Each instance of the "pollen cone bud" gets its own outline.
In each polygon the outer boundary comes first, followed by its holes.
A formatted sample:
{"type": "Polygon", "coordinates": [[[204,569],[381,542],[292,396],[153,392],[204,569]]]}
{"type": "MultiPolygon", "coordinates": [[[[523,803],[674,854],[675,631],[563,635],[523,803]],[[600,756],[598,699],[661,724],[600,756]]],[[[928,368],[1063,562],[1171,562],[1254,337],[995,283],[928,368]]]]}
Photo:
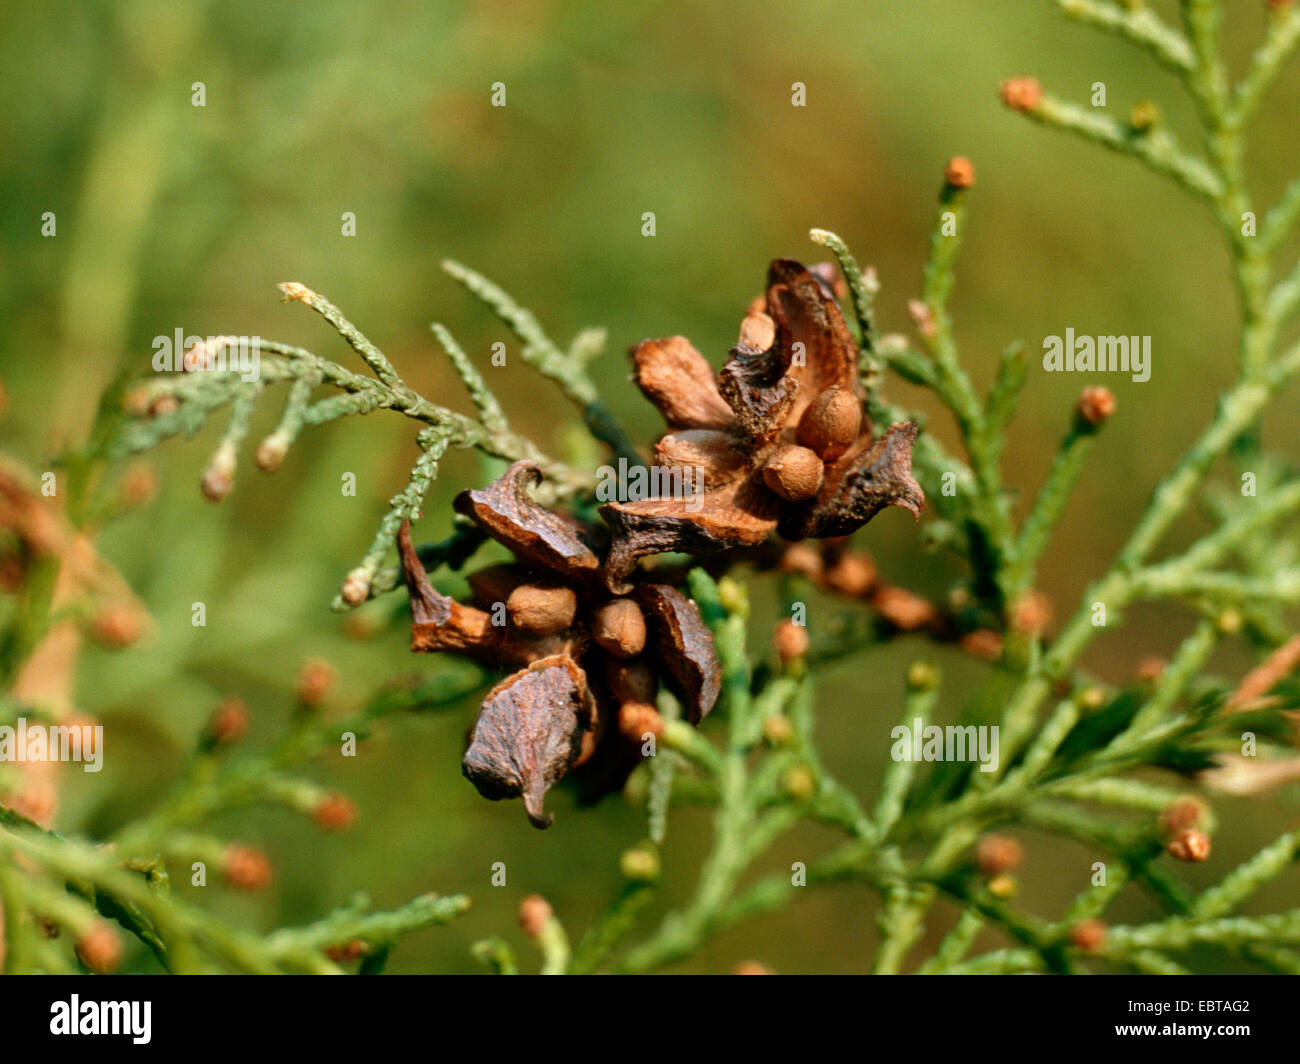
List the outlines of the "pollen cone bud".
{"type": "Polygon", "coordinates": [[[976,849],[976,861],[981,872],[987,876],[994,877],[1014,870],[1019,866],[1023,858],[1023,848],[1019,841],[1009,836],[996,834],[987,834],[980,839],[976,849]]]}
{"type": "Polygon", "coordinates": [[[799,502],[813,497],[821,487],[824,469],[822,461],[814,451],[804,446],[788,445],[778,449],[767,461],[763,468],[764,481],[772,491],[791,502],[799,502]]]}
{"type": "Polygon", "coordinates": [[[1039,108],[1043,98],[1042,86],[1035,77],[1023,76],[1008,79],[1002,83],[1000,92],[1003,102],[1012,109],[1027,113],[1039,108]]]}
{"type": "Polygon", "coordinates": [[[794,662],[803,658],[808,652],[810,640],[805,626],[797,624],[792,620],[787,618],[776,624],[773,635],[773,645],[783,665],[788,666],[794,662]]]}
{"type": "Polygon", "coordinates": [[[801,417],[797,431],[797,443],[815,452],[824,462],[832,462],[844,454],[860,434],[862,421],[861,403],[851,389],[844,387],[832,387],[823,391],[813,399],[801,417]]]}
{"type": "Polygon", "coordinates": [[[1209,836],[1203,831],[1188,828],[1178,833],[1170,840],[1167,846],[1168,852],[1178,860],[1190,862],[1203,862],[1209,858],[1211,850],[1211,842],[1209,836]]]}
{"type": "Polygon", "coordinates": [[[645,647],[647,630],[644,616],[639,606],[630,599],[620,598],[603,605],[596,613],[592,630],[595,641],[606,651],[618,657],[629,658],[639,654],[645,647]]]}
{"type": "Polygon", "coordinates": [[[316,824],[325,830],[338,831],[347,829],[355,821],[357,813],[355,804],[344,795],[332,793],[323,797],[316,805],[312,812],[312,817],[316,824]]]}
{"type": "Polygon", "coordinates": [[[315,707],[324,701],[334,687],[336,676],[335,669],[328,662],[318,658],[313,658],[304,663],[298,674],[296,695],[302,706],[315,707]]]}
{"type": "Polygon", "coordinates": [[[547,924],[553,917],[553,909],[543,896],[536,894],[532,894],[525,897],[520,903],[518,915],[519,924],[525,935],[531,939],[535,939],[539,937],[547,924]]]}
{"type": "Polygon", "coordinates": [[[1107,930],[1106,926],[1101,920],[1089,919],[1080,922],[1071,929],[1069,937],[1071,944],[1086,952],[1093,952],[1099,949],[1105,941],[1107,930]]]}
{"type": "Polygon", "coordinates": [[[951,159],[948,163],[945,170],[945,180],[950,187],[962,189],[969,188],[974,184],[975,174],[972,162],[967,157],[959,156],[951,159]]]}
{"type": "Polygon", "coordinates": [[[1115,397],[1109,389],[1099,386],[1084,389],[1080,396],[1077,407],[1079,416],[1090,425],[1098,426],[1105,422],[1114,412],[1116,405],[1115,397]]]}
{"type": "Polygon", "coordinates": [[[248,733],[250,718],[246,703],[238,697],[231,697],[223,700],[213,712],[208,725],[208,733],[214,743],[221,744],[229,744],[240,740],[248,733]]]}
{"type": "Polygon", "coordinates": [[[93,971],[104,974],[114,971],[121,962],[123,950],[119,935],[104,921],[100,920],[95,922],[90,928],[79,937],[76,943],[76,952],[84,964],[93,971]]]}
{"type": "Polygon", "coordinates": [[[238,889],[248,891],[260,891],[269,886],[272,879],[272,867],[266,855],[255,848],[232,844],[225,852],[225,859],[223,873],[230,885],[238,889]]]}

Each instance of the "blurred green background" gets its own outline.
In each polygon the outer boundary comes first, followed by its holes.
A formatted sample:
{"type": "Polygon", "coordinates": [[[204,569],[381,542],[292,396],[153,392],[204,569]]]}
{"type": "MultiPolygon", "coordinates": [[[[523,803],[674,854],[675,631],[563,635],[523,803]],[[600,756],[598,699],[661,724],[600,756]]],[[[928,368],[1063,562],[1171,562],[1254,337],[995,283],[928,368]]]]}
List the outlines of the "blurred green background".
{"type": "MultiPolygon", "coordinates": [[[[965,153],[978,169],[954,309],[966,361],[982,387],[1003,345],[1022,338],[1036,361],[1047,333],[1151,334],[1151,381],[1108,380],[1120,403],[1051,549],[1042,584],[1064,613],[1121,542],[1151,486],[1206,420],[1234,369],[1236,313],[1224,249],[1207,213],[1143,169],[1006,113],[996,95],[1003,77],[1032,72],[1052,91],[1083,103],[1103,80],[1112,114],[1154,97],[1174,130],[1189,133],[1188,112],[1172,79],[1121,44],[1070,24],[1039,0],[578,4],[525,0],[473,3],[211,3],[166,1],[52,2],[0,11],[0,375],[10,399],[0,446],[41,470],[62,445],[83,439],[101,391],[124,366],[147,375],[155,335],[263,334],[348,362],[352,355],[318,317],[278,300],[277,281],[299,280],[334,300],[427,396],[470,410],[427,328],[441,319],[482,366],[504,330],[437,269],[441,257],[459,258],[506,286],[562,342],[588,324],[608,327],[611,345],[595,369],[612,410],[647,444],[659,428],[657,414],[626,381],[625,347],[641,338],[683,332],[717,364],[772,257],[822,258],[805,235],[813,225],[837,230],[882,277],[878,317],[885,330],[907,330],[946,159],[965,153]],[[57,237],[40,236],[44,211],[56,212],[57,237]],[[490,106],[492,83],[506,84],[507,107],[490,106]],[[342,212],[356,213],[356,236],[340,235],[342,212]],[[807,107],[791,106],[792,83],[806,84],[807,107]],[[658,219],[654,238],[640,235],[643,211],[658,219]],[[206,85],[206,107],[191,106],[196,81],[206,85]]],[[[158,626],[148,642],[121,653],[89,652],[80,675],[79,703],[110,725],[106,771],[72,780],[60,827],[110,829],[184,765],[196,731],[221,695],[242,694],[255,711],[254,744],[280,731],[300,662],[320,655],[341,674],[330,710],[340,712],[389,679],[440,666],[409,655],[401,623],[364,642],[347,638],[328,604],[414,460],[413,425],[383,414],[305,433],[279,474],[262,476],[246,454],[232,497],[216,507],[196,489],[222,423],[154,453],[160,496],[110,528],[100,544],[146,601],[158,626]],[[189,625],[194,601],[207,603],[207,628],[189,625]],[[357,474],[357,497],[340,496],[341,473],[357,474]]],[[[391,720],[357,759],[318,774],[359,801],[360,822],[340,837],[274,814],[225,826],[271,853],[278,878],[270,894],[244,899],[213,889],[209,903],[256,926],[314,918],[363,887],[382,905],[431,889],[474,896],[469,917],[410,939],[393,954],[393,971],[472,971],[471,941],[512,927],[519,898],[541,891],[577,933],[618,886],[617,853],[644,833],[643,812],[614,798],[589,811],[557,792],[555,828],[535,833],[516,804],[483,802],[458,771],[473,704],[450,712],[391,720]],[[493,861],[508,864],[507,887],[488,885],[493,861]]],[[[862,794],[877,785],[907,661],[925,652],[947,671],[944,713],[954,713],[978,666],[911,640],[863,653],[829,673],[820,693],[820,727],[830,767],[862,794]]],[[[869,898],[850,888],[812,892],[798,908],[722,935],[684,969],[717,971],[754,956],[783,971],[861,971],[874,938],[869,898]]],[[[1006,451],[1007,478],[1028,497],[1041,480],[1083,380],[1034,371],[1006,451]]],[[[1257,126],[1250,160],[1261,202],[1270,203],[1294,170],[1300,76],[1287,72],[1257,126]]],[[[571,432],[572,410],[514,358],[488,377],[520,430],[560,452],[571,432]]],[[[912,522],[891,512],[858,535],[890,579],[941,596],[961,572],[919,551],[912,522]]],[[[1088,664],[1118,681],[1144,656],[1166,654],[1191,625],[1177,610],[1148,610],[1096,645],[1088,664]]],[[[1030,837],[1024,898],[1052,914],[1085,883],[1090,855],[1073,846],[1030,837]]],[[[1224,823],[1205,882],[1294,821],[1294,806],[1275,800],[1217,804],[1224,823]]],[[[709,838],[706,811],[674,811],[666,852],[667,901],[685,896],[709,838]]],[[[446,529],[450,496],[485,475],[472,455],[449,458],[421,531],[429,539],[446,529]]],[[[1229,0],[1228,54],[1237,65],[1263,31],[1262,2],[1229,0]]],[[[762,871],[811,858],[827,840],[813,828],[788,836],[762,871]]],[[[1293,393],[1270,421],[1265,443],[1295,455],[1293,393]]],[[[953,442],[948,420],[924,397],[900,385],[894,393],[932,413],[929,430],[953,442]]],[[[1296,890],[1294,875],[1260,895],[1261,908],[1296,890]]],[[[275,423],[274,401],[264,402],[253,440],[275,423]]],[[[1134,897],[1116,915],[1154,912],[1134,897]]]]}

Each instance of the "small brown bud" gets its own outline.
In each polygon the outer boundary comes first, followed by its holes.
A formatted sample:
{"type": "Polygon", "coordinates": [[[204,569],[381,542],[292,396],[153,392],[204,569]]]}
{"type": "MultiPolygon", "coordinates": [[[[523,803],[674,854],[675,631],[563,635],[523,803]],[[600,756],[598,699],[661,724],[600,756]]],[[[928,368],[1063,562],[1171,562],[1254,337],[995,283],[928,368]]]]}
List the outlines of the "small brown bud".
{"type": "Polygon", "coordinates": [[[132,507],[142,505],[153,499],[158,487],[158,477],[152,466],[145,462],[135,462],[127,469],[118,484],[118,492],[123,505],[132,507]]]}
{"type": "Polygon", "coordinates": [[[1010,620],[1011,627],[1018,633],[1025,636],[1036,636],[1044,632],[1051,623],[1053,611],[1050,599],[1042,592],[1032,588],[1019,596],[1012,606],[1010,620]]]}
{"type": "Polygon", "coordinates": [[[984,628],[972,631],[961,637],[959,644],[965,651],[979,658],[989,661],[997,661],[1002,657],[1003,649],[1003,640],[1000,634],[991,629],[984,628]]]}
{"type": "Polygon", "coordinates": [[[950,159],[945,170],[945,180],[950,187],[961,189],[969,188],[974,184],[975,176],[973,164],[967,157],[959,156],[950,159]]]}
{"type": "Polygon", "coordinates": [[[1098,426],[1104,422],[1114,413],[1116,402],[1114,395],[1108,388],[1098,386],[1085,388],[1080,395],[1077,408],[1079,416],[1087,423],[1093,426],[1098,426]]]}
{"type": "Polygon", "coordinates": [[[1194,796],[1184,795],[1174,800],[1161,812],[1159,820],[1162,829],[1168,836],[1176,836],[1189,829],[1199,829],[1203,823],[1207,812],[1205,804],[1194,796]]]}
{"type": "Polygon", "coordinates": [[[1205,832],[1192,828],[1181,830],[1167,843],[1167,850],[1171,855],[1181,861],[1194,862],[1203,862],[1209,858],[1211,850],[1211,840],[1205,832]]]}
{"type": "Polygon", "coordinates": [[[132,645],[139,640],[144,631],[143,619],[139,610],[123,604],[115,604],[104,607],[94,618],[91,628],[91,633],[96,642],[107,648],[118,649],[132,645]]]}
{"type": "Polygon", "coordinates": [[[324,830],[339,831],[349,828],[356,819],[357,813],[355,804],[344,795],[333,793],[324,796],[316,805],[312,812],[312,817],[315,823],[324,830]]]}
{"type": "Polygon", "coordinates": [[[787,547],[781,557],[780,568],[782,572],[797,573],[815,581],[820,577],[824,568],[821,555],[808,543],[796,543],[787,547]]]}
{"type": "Polygon", "coordinates": [[[824,469],[822,461],[814,451],[806,447],[794,445],[786,445],[779,448],[765,463],[763,469],[764,481],[772,491],[789,501],[798,502],[814,497],[821,486],[824,469]]]}
{"type": "Polygon", "coordinates": [[[1138,680],[1148,683],[1158,681],[1168,664],[1164,659],[1153,657],[1141,659],[1136,668],[1135,673],[1138,680]]]}
{"type": "Polygon", "coordinates": [[[824,462],[831,462],[842,456],[858,438],[862,422],[861,402],[851,389],[846,387],[833,387],[824,390],[814,398],[802,415],[797,430],[797,443],[815,452],[824,462]]]}
{"type": "Polygon", "coordinates": [[[773,634],[773,645],[782,664],[788,666],[794,662],[803,658],[808,652],[810,640],[806,626],[797,624],[789,618],[781,620],[775,627],[773,634]]]}
{"type": "Polygon", "coordinates": [[[98,920],[76,940],[76,951],[85,967],[104,975],[117,969],[122,959],[123,950],[120,938],[110,925],[102,920],[98,920]]]}
{"type": "Polygon", "coordinates": [[[981,872],[986,876],[993,877],[1015,870],[1022,863],[1024,851],[1020,842],[1009,836],[997,834],[988,834],[981,837],[976,848],[976,862],[981,872]]]}
{"type": "Polygon", "coordinates": [[[506,599],[506,608],[512,624],[524,632],[534,635],[548,635],[571,627],[576,611],[576,594],[568,587],[548,587],[524,584],[514,589],[506,599]]]}
{"type": "Polygon", "coordinates": [[[934,623],[938,618],[939,612],[933,603],[900,587],[881,584],[876,587],[871,595],[871,606],[887,621],[903,631],[913,631],[934,623]]]}
{"type": "Polygon", "coordinates": [[[737,963],[732,970],[732,975],[749,976],[776,975],[773,969],[759,961],[748,960],[737,963]]]}
{"type": "Polygon", "coordinates": [[[1069,938],[1072,945],[1086,952],[1093,952],[1099,949],[1104,943],[1107,932],[1106,925],[1101,921],[1096,919],[1089,919],[1078,922],[1070,931],[1069,938]]]}
{"type": "Polygon", "coordinates": [[[620,732],[629,740],[638,744],[644,741],[644,737],[648,732],[657,739],[663,735],[664,722],[662,717],[654,706],[644,702],[629,701],[621,704],[618,713],[618,724],[620,732]]]}
{"type": "Polygon", "coordinates": [[[363,939],[354,939],[344,943],[335,944],[325,947],[323,951],[328,958],[339,964],[354,961],[369,952],[369,945],[363,939]]]}
{"type": "Polygon", "coordinates": [[[1028,113],[1038,108],[1042,102],[1043,94],[1041,85],[1036,78],[1028,76],[1009,78],[1003,82],[1000,89],[1001,98],[1006,105],[1017,111],[1028,113]]]}
{"type": "Polygon", "coordinates": [[[841,594],[853,597],[861,597],[866,595],[877,585],[878,571],[870,556],[860,552],[846,552],[826,569],[824,580],[828,588],[841,594]]]}
{"type": "Polygon", "coordinates": [[[592,633],[596,643],[609,653],[622,658],[632,658],[645,648],[647,632],[645,618],[639,606],[630,599],[618,598],[605,604],[597,611],[593,622],[592,633]]]}
{"type": "Polygon", "coordinates": [[[246,703],[238,697],[229,697],[221,701],[211,715],[208,725],[208,734],[216,744],[230,744],[238,741],[246,735],[249,729],[250,717],[246,703]]]}
{"type": "Polygon", "coordinates": [[[297,681],[296,694],[300,704],[307,707],[316,707],[326,699],[333,688],[336,680],[336,671],[330,663],[320,658],[313,658],[304,663],[299,670],[297,681]]]}
{"type": "Polygon", "coordinates": [[[225,852],[223,874],[233,888],[251,892],[266,889],[272,881],[272,866],[264,853],[255,848],[239,845],[230,845],[225,852]]]}
{"type": "Polygon", "coordinates": [[[544,897],[538,894],[531,894],[522,899],[519,907],[518,918],[519,924],[525,935],[532,940],[538,938],[553,917],[553,909],[544,897]]]}

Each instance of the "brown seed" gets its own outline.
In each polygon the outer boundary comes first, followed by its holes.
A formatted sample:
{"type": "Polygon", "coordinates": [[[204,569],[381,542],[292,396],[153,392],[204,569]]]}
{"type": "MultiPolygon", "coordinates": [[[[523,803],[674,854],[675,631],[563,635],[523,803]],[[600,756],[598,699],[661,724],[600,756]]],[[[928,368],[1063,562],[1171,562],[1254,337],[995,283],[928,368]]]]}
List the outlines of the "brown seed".
{"type": "Polygon", "coordinates": [[[814,451],[803,446],[787,445],[780,448],[768,459],[763,468],[763,477],[768,487],[774,492],[789,501],[796,502],[805,500],[814,496],[821,487],[824,468],[822,461],[814,451]]]}
{"type": "Polygon", "coordinates": [[[815,397],[801,417],[797,431],[797,443],[816,452],[827,463],[842,456],[860,435],[862,421],[861,403],[850,388],[837,386],[825,390],[815,397]]]}
{"type": "Polygon", "coordinates": [[[1167,846],[1168,852],[1179,860],[1190,862],[1201,862],[1207,860],[1211,851],[1211,842],[1209,837],[1205,832],[1191,828],[1181,831],[1170,840],[1167,846]]]}
{"type": "Polygon", "coordinates": [[[806,626],[800,625],[787,618],[776,624],[773,635],[773,645],[783,665],[789,665],[793,662],[802,658],[807,654],[810,642],[806,626]]]}
{"type": "Polygon", "coordinates": [[[987,876],[994,877],[1011,871],[1019,866],[1023,858],[1023,848],[1019,841],[1009,836],[996,834],[988,834],[980,838],[976,848],[976,861],[981,872],[987,876]]]}
{"type": "Polygon", "coordinates": [[[543,896],[536,894],[532,894],[525,897],[520,904],[518,916],[519,924],[525,935],[531,939],[535,939],[540,935],[547,924],[553,918],[553,909],[543,896]]]}
{"type": "Polygon", "coordinates": [[[611,601],[600,607],[595,616],[592,629],[594,640],[607,652],[622,658],[630,658],[640,653],[645,647],[647,631],[644,615],[638,605],[629,599],[622,598],[611,601]]]}
{"type": "Polygon", "coordinates": [[[1102,921],[1094,919],[1088,919],[1080,922],[1071,929],[1069,937],[1071,943],[1078,948],[1087,952],[1092,952],[1100,948],[1105,940],[1107,930],[1106,926],[1102,921]]]}
{"type": "Polygon", "coordinates": [[[522,585],[512,591],[506,601],[506,608],[513,626],[533,635],[548,635],[570,627],[576,612],[576,596],[571,589],[564,587],[545,587],[534,585],[522,585]]]}
{"type": "Polygon", "coordinates": [[[642,743],[647,732],[658,739],[663,733],[664,721],[654,706],[643,702],[625,702],[619,707],[618,722],[620,732],[627,738],[636,743],[642,743]]]}

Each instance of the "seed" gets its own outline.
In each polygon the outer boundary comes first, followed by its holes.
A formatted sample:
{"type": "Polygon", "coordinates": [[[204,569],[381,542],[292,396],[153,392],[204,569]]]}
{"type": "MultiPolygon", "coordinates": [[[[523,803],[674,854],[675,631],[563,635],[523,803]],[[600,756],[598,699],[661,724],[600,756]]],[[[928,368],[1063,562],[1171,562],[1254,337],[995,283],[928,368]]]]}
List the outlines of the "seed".
{"type": "Polygon", "coordinates": [[[789,501],[796,502],[805,500],[814,496],[820,488],[824,471],[822,461],[813,450],[801,446],[787,445],[778,449],[764,465],[763,476],[768,487],[774,492],[789,501]]]}
{"type": "Polygon", "coordinates": [[[546,587],[525,584],[514,589],[507,598],[506,608],[513,625],[527,633],[535,635],[549,635],[567,628],[572,624],[576,610],[576,596],[571,589],[563,587],[546,587]]]}
{"type": "Polygon", "coordinates": [[[824,461],[831,462],[841,456],[860,435],[862,420],[861,404],[850,388],[837,386],[825,390],[815,397],[801,417],[797,431],[797,443],[815,451],[824,461]]]}
{"type": "Polygon", "coordinates": [[[646,625],[644,616],[637,604],[629,599],[614,599],[597,610],[593,625],[593,637],[598,644],[609,653],[622,658],[630,658],[643,651],[646,641],[646,625]]]}

